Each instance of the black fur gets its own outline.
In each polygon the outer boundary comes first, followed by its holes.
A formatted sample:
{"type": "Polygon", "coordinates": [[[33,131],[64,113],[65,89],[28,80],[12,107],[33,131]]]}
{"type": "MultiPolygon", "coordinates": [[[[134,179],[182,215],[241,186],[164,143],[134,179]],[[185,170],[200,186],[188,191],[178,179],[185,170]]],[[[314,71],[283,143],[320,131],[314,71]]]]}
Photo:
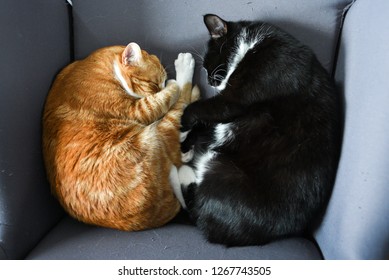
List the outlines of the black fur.
{"type": "Polygon", "coordinates": [[[192,129],[182,146],[183,153],[194,147],[195,154],[190,166],[207,150],[212,149],[216,154],[209,164],[209,168],[200,184],[193,183],[183,188],[183,194],[191,216],[210,241],[230,245],[246,245],[263,244],[279,238],[303,234],[325,207],[333,186],[339,155],[341,132],[340,118],[341,114],[340,98],[329,75],[320,64],[311,50],[280,29],[263,22],[227,22],[214,15],[205,15],[204,21],[211,35],[203,65],[208,71],[210,85],[217,86],[226,75],[228,62],[235,50],[239,35],[244,27],[249,38],[261,38],[260,42],[247,52],[230,77],[224,90],[214,97],[197,101],[186,108],[182,118],[182,132],[192,129]],[[231,125],[233,138],[222,145],[215,147],[215,126],[221,123],[231,125]]]}

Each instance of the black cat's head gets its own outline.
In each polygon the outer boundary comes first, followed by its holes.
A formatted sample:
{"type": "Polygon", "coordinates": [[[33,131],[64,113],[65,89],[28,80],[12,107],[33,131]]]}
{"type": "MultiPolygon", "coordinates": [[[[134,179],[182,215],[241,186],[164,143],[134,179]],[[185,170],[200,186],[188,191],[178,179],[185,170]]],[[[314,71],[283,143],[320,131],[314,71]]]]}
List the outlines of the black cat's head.
{"type": "Polygon", "coordinates": [[[231,42],[227,41],[228,27],[228,23],[217,16],[212,14],[208,14],[204,16],[204,22],[209,31],[211,37],[208,43],[208,49],[204,59],[203,65],[207,72],[208,78],[208,82],[211,86],[216,87],[220,86],[221,82],[225,79],[227,74],[228,58],[230,54],[231,42]]]}
{"type": "Polygon", "coordinates": [[[208,49],[204,59],[203,65],[207,72],[208,78],[208,83],[215,88],[220,90],[224,89],[231,70],[231,66],[234,62],[233,57],[239,48],[237,37],[239,37],[245,22],[228,22],[213,14],[208,14],[204,16],[204,22],[208,30],[211,37],[208,43],[208,49]]]}
{"type": "Polygon", "coordinates": [[[306,77],[310,75],[312,63],[317,61],[312,51],[292,36],[281,29],[271,24],[260,21],[226,21],[213,14],[206,14],[203,19],[210,35],[207,51],[204,58],[203,65],[207,72],[208,83],[219,91],[231,94],[244,85],[250,88],[251,99],[253,94],[281,94],[288,92],[299,92],[303,86],[307,86],[308,81],[306,77]]]}

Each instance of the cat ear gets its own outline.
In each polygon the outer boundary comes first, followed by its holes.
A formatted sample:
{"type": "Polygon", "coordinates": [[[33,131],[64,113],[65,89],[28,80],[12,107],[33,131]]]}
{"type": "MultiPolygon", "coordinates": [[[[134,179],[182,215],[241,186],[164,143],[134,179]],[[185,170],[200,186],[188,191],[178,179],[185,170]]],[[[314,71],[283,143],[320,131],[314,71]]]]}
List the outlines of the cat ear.
{"type": "Polygon", "coordinates": [[[142,56],[141,48],[140,48],[138,44],[134,43],[129,43],[126,47],[122,54],[122,64],[127,65],[133,64],[138,62],[141,60],[142,56]]]}
{"type": "Polygon", "coordinates": [[[212,38],[216,39],[221,37],[227,34],[227,25],[226,21],[215,15],[211,14],[208,14],[204,16],[204,22],[208,29],[212,38]]]}

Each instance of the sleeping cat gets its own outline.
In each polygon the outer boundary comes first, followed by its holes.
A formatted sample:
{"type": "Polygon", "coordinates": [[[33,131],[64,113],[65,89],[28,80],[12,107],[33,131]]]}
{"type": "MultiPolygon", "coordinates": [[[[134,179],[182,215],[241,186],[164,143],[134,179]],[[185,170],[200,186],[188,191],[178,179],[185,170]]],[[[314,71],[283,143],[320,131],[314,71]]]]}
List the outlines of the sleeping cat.
{"type": "Polygon", "coordinates": [[[181,122],[181,134],[183,158],[187,163],[180,168],[178,174],[182,189],[181,202],[209,241],[229,245],[247,245],[264,244],[276,239],[303,234],[312,226],[312,222],[325,207],[331,193],[338,162],[341,132],[341,103],[332,81],[311,50],[283,31],[267,23],[246,21],[228,22],[215,15],[205,15],[204,22],[211,36],[203,64],[208,74],[208,82],[220,92],[212,98],[199,100],[189,105],[184,111],[181,122]]]}
{"type": "Polygon", "coordinates": [[[180,209],[180,204],[175,197],[171,187],[170,174],[177,174],[177,169],[181,164],[181,158],[179,136],[180,119],[184,107],[199,96],[198,88],[191,85],[194,68],[194,60],[190,54],[180,54],[175,62],[177,76],[175,81],[169,81],[164,89],[166,73],[157,57],[149,54],[133,42],[125,46],[117,46],[107,47],[96,51],[83,60],[74,62],[61,71],[51,89],[45,104],[43,119],[43,150],[47,173],[53,192],[67,212],[72,216],[85,223],[124,230],[139,230],[161,226],[173,218],[180,209]]]}

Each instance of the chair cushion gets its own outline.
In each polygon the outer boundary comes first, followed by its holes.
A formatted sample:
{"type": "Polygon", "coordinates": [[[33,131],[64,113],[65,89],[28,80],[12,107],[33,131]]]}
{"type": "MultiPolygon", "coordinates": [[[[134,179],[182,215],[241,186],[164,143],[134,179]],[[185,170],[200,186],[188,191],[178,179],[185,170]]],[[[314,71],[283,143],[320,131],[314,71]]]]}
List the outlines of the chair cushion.
{"type": "MultiPolygon", "coordinates": [[[[321,61],[329,71],[332,67],[343,8],[351,1],[343,0],[322,0],[308,1],[304,0],[284,1],[280,0],[246,1],[232,1],[227,4],[224,0],[211,1],[203,0],[191,1],[169,0],[158,1],[148,0],[119,0],[114,3],[102,0],[73,1],[74,53],[76,59],[83,58],[96,49],[104,46],[119,44],[123,45],[133,41],[139,43],[142,48],[160,57],[170,76],[174,77],[174,60],[179,52],[190,52],[203,56],[209,35],[203,23],[202,16],[207,13],[215,13],[228,20],[238,20],[243,19],[269,21],[283,28],[314,49],[321,61]]],[[[302,238],[295,238],[277,241],[261,247],[256,246],[229,248],[220,245],[210,244],[204,240],[199,230],[189,224],[173,222],[161,228],[139,232],[124,232],[88,226],[67,218],[60,223],[39,245],[27,258],[34,259],[198,259],[321,259],[320,252],[313,242],[302,238]]],[[[204,72],[197,69],[195,79],[207,97],[212,95],[214,91],[207,86],[204,72]]],[[[198,68],[200,68],[201,58],[197,57],[198,68]]]]}
{"type": "Polygon", "coordinates": [[[206,241],[196,227],[176,220],[163,227],[139,232],[127,232],[91,226],[83,224],[70,218],[66,218],[57,226],[50,233],[30,254],[26,259],[136,259],[140,260],[147,259],[180,259],[184,260],[201,259],[321,259],[320,252],[313,242],[300,238],[294,238],[277,241],[263,246],[235,247],[228,248],[221,245],[211,244],[206,241]]]}

